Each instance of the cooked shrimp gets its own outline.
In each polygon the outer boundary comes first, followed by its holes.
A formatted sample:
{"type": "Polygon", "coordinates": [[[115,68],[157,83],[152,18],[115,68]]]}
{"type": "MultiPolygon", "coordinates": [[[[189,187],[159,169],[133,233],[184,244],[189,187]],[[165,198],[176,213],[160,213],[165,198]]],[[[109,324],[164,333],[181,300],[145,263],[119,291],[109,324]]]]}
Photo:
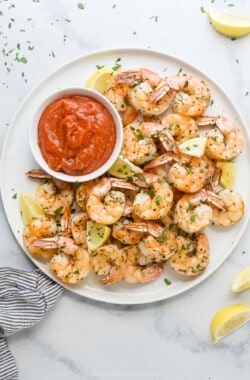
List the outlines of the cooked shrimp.
{"type": "Polygon", "coordinates": [[[28,177],[36,179],[45,179],[47,182],[39,186],[37,190],[37,199],[44,212],[49,215],[56,215],[63,214],[67,208],[68,210],[73,203],[74,197],[74,191],[72,185],[66,182],[57,179],[52,176],[42,169],[33,169],[25,173],[28,177]]]}
{"type": "Polygon", "coordinates": [[[147,81],[142,82],[132,88],[129,95],[130,101],[137,111],[146,116],[157,116],[163,114],[170,106],[173,99],[173,92],[168,85],[166,81],[162,80],[156,88],[152,88],[151,84],[147,81]]]}
{"type": "Polygon", "coordinates": [[[167,178],[169,183],[176,189],[183,192],[190,193],[194,193],[202,189],[206,184],[210,183],[214,175],[215,171],[215,166],[211,160],[204,155],[200,157],[189,156],[184,154],[180,155],[176,155],[169,152],[159,156],[144,167],[144,170],[148,170],[163,166],[172,162],[175,162],[169,167],[167,178]]]}
{"type": "Polygon", "coordinates": [[[87,276],[91,269],[91,260],[89,255],[86,249],[82,247],[78,246],[74,240],[68,237],[60,236],[54,236],[56,237],[38,239],[33,242],[34,245],[48,251],[55,250],[57,252],[50,261],[50,265],[52,269],[55,273],[59,279],[66,283],[75,284],[87,277],[87,276]]]}
{"type": "Polygon", "coordinates": [[[144,235],[144,233],[143,232],[139,232],[131,229],[126,228],[126,225],[131,223],[129,219],[124,218],[119,220],[112,226],[112,236],[124,244],[138,244],[140,240],[144,235]]]}
{"type": "Polygon", "coordinates": [[[129,105],[128,105],[125,110],[122,116],[122,120],[123,126],[125,126],[133,122],[136,118],[138,114],[136,110],[133,106],[129,105]]]}
{"type": "Polygon", "coordinates": [[[175,75],[168,78],[167,82],[169,86],[177,91],[173,103],[172,108],[174,112],[179,114],[193,117],[194,116],[198,116],[203,114],[208,106],[211,98],[209,89],[204,81],[191,77],[175,75]]]}
{"type": "Polygon", "coordinates": [[[173,197],[173,193],[168,183],[163,179],[157,175],[152,173],[144,173],[143,175],[132,178],[135,183],[141,184],[141,186],[145,188],[140,191],[135,197],[134,202],[134,211],[140,218],[148,220],[154,220],[159,219],[165,216],[169,211],[172,205],[173,197]]]}
{"type": "Polygon", "coordinates": [[[156,73],[150,70],[142,68],[143,69],[139,69],[123,71],[114,76],[113,79],[104,94],[110,101],[115,107],[119,112],[125,111],[128,105],[129,97],[131,91],[134,86],[140,83],[145,81],[149,81],[151,85],[156,87],[160,83],[161,79],[160,76],[156,73]]]}
{"type": "Polygon", "coordinates": [[[161,142],[165,150],[170,151],[177,153],[179,152],[178,146],[170,133],[165,126],[159,123],[153,122],[146,122],[136,121],[124,127],[124,136],[122,149],[121,154],[123,155],[132,162],[138,165],[144,164],[144,163],[153,159],[157,154],[156,140],[161,142]]]}
{"type": "Polygon", "coordinates": [[[160,277],[163,272],[163,265],[161,262],[160,264],[154,263],[146,265],[140,266],[138,262],[138,258],[140,254],[139,249],[137,245],[131,245],[123,247],[123,251],[126,255],[126,265],[124,277],[125,281],[131,284],[136,284],[152,282],[153,281],[160,277]]]}
{"type": "Polygon", "coordinates": [[[202,230],[206,227],[212,222],[213,212],[212,207],[203,202],[208,198],[204,197],[203,191],[193,194],[187,194],[182,197],[176,204],[174,215],[174,220],[178,227],[184,231],[190,233],[194,233],[202,230]]]}
{"type": "Polygon", "coordinates": [[[35,240],[47,237],[54,237],[57,233],[57,225],[55,220],[51,218],[43,218],[39,219],[35,219],[25,226],[23,233],[23,241],[25,246],[29,252],[33,254],[42,258],[48,258],[53,255],[56,251],[56,249],[45,250],[41,247],[38,247],[33,244],[35,240]]]}
{"type": "Polygon", "coordinates": [[[128,224],[127,228],[135,231],[148,232],[147,236],[142,238],[140,242],[139,240],[138,246],[140,253],[138,260],[139,265],[146,265],[153,262],[159,263],[167,260],[171,255],[175,253],[177,248],[174,234],[169,230],[155,223],[149,222],[151,223],[132,223],[128,224]]]}
{"type": "Polygon", "coordinates": [[[192,138],[196,137],[198,133],[198,126],[194,119],[191,118],[191,117],[178,114],[172,114],[169,114],[163,118],[162,118],[161,122],[164,126],[168,127],[167,128],[176,140],[177,142],[181,143],[192,138]]]}
{"type": "Polygon", "coordinates": [[[115,76],[114,79],[108,89],[106,90],[105,95],[114,105],[118,111],[125,111],[127,106],[133,106],[135,110],[146,116],[152,116],[164,113],[169,106],[173,98],[173,92],[169,87],[166,81],[161,78],[158,74],[150,70],[142,68],[142,69],[124,71],[115,76]]]}
{"type": "Polygon", "coordinates": [[[49,215],[58,215],[63,213],[65,209],[70,208],[74,200],[74,190],[70,184],[64,184],[62,191],[51,181],[45,183],[40,185],[37,189],[36,194],[37,200],[44,212],[49,215]]]}
{"type": "Polygon", "coordinates": [[[82,183],[78,186],[76,191],[75,200],[77,204],[82,210],[86,211],[86,204],[88,192],[91,187],[94,183],[94,181],[88,181],[90,182],[82,183]]]}
{"type": "Polygon", "coordinates": [[[240,194],[234,190],[224,189],[219,192],[218,195],[223,201],[225,203],[225,207],[222,210],[216,207],[213,207],[213,212],[212,221],[217,225],[223,226],[227,227],[235,224],[243,218],[244,212],[245,207],[244,202],[240,194]]]}
{"type": "Polygon", "coordinates": [[[71,219],[71,230],[74,241],[79,245],[83,245],[86,249],[86,241],[87,231],[86,233],[87,226],[87,222],[89,219],[89,215],[85,212],[77,212],[71,219]]]}
{"type": "Polygon", "coordinates": [[[114,223],[121,218],[124,212],[125,208],[125,196],[123,192],[115,190],[111,190],[112,186],[122,187],[126,189],[137,189],[134,185],[129,183],[125,181],[117,180],[104,177],[95,183],[89,190],[87,198],[86,206],[87,212],[91,219],[96,222],[102,224],[109,225],[114,223]]]}
{"type": "Polygon", "coordinates": [[[234,122],[227,118],[222,116],[211,117],[207,116],[203,116],[197,121],[200,126],[215,125],[215,128],[207,132],[206,154],[210,157],[217,160],[231,160],[240,154],[243,148],[244,143],[243,136],[239,128],[235,124],[234,122]]]}
{"type": "Polygon", "coordinates": [[[199,233],[193,240],[189,237],[179,236],[177,238],[178,251],[170,257],[169,261],[173,269],[180,274],[188,276],[194,276],[198,275],[205,270],[209,262],[210,251],[209,248],[209,241],[204,233],[199,233]]]}
{"type": "Polygon", "coordinates": [[[207,184],[210,182],[214,174],[215,166],[210,159],[208,159],[205,155],[201,157],[192,157],[191,155],[189,161],[185,164],[177,162],[173,164],[170,168],[168,175],[168,181],[178,190],[188,193],[194,193],[200,190],[207,184]]]}
{"type": "Polygon", "coordinates": [[[61,253],[54,255],[50,261],[50,265],[52,269],[55,273],[59,279],[66,283],[75,284],[81,281],[86,278],[89,273],[91,269],[91,261],[88,253],[86,249],[82,247],[78,247],[74,254],[70,255],[65,254],[61,253]]]}
{"type": "Polygon", "coordinates": [[[124,129],[123,143],[122,147],[121,154],[129,160],[137,165],[141,165],[148,161],[152,160],[157,154],[157,148],[152,138],[150,137],[144,137],[141,130],[141,122],[134,122],[134,123],[127,125],[124,129]]]}
{"type": "Polygon", "coordinates": [[[114,244],[110,244],[100,247],[94,254],[92,258],[93,268],[94,272],[99,276],[101,276],[100,283],[105,285],[112,284],[119,282],[124,278],[125,268],[125,255],[122,249],[120,249],[114,244]]]}

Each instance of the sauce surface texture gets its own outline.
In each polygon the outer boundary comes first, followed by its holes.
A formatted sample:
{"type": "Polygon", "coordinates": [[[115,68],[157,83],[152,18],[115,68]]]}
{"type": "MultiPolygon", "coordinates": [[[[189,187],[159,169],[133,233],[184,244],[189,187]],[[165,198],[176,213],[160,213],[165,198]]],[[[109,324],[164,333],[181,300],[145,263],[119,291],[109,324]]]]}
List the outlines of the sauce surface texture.
{"type": "Polygon", "coordinates": [[[41,116],[38,126],[38,143],[42,154],[51,169],[63,172],[69,175],[82,175],[90,173],[96,170],[104,164],[111,155],[115,145],[116,139],[116,130],[114,120],[106,108],[94,99],[88,97],[76,95],[62,98],[48,105],[41,116]]]}

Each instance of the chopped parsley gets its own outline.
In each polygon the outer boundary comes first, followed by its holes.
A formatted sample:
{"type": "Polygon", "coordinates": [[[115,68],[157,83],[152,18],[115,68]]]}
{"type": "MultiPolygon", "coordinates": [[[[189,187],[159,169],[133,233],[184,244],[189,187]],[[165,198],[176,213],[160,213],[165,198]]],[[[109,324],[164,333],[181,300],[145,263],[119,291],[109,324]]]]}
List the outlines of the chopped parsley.
{"type": "Polygon", "coordinates": [[[165,243],[167,240],[167,235],[166,231],[163,231],[161,237],[159,237],[156,239],[158,242],[165,243]]]}
{"type": "Polygon", "coordinates": [[[161,201],[162,201],[162,197],[159,195],[157,195],[156,198],[156,204],[159,205],[160,205],[161,201]]]}
{"type": "Polygon", "coordinates": [[[78,8],[82,10],[85,8],[84,4],[82,3],[78,3],[78,8]]]}
{"type": "Polygon", "coordinates": [[[104,68],[105,65],[98,65],[97,63],[96,67],[98,71],[99,70],[103,68],[104,68]]]}
{"type": "Polygon", "coordinates": [[[116,71],[120,69],[121,68],[121,64],[119,63],[121,60],[121,58],[117,58],[115,62],[115,64],[112,68],[113,71],[116,71]]]}
{"type": "Polygon", "coordinates": [[[58,208],[54,210],[54,214],[57,216],[60,215],[63,209],[63,206],[62,206],[58,207],[58,208]]]}
{"type": "Polygon", "coordinates": [[[195,222],[196,218],[196,216],[195,215],[191,215],[190,217],[190,221],[195,222]]]}
{"type": "Polygon", "coordinates": [[[151,20],[155,20],[153,21],[158,22],[158,16],[152,16],[148,19],[151,20]]]}
{"type": "Polygon", "coordinates": [[[166,278],[164,278],[164,281],[167,286],[171,285],[173,283],[171,281],[166,278]]]}

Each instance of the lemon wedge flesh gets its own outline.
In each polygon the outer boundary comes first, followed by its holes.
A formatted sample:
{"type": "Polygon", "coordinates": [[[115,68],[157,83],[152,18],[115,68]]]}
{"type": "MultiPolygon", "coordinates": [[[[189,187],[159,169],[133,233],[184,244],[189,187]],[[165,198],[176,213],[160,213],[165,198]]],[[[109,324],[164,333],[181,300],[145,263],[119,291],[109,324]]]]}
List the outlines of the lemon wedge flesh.
{"type": "Polygon", "coordinates": [[[35,198],[34,198],[30,195],[24,192],[23,191],[20,195],[19,199],[20,205],[20,209],[23,221],[25,225],[29,223],[34,219],[39,218],[43,218],[45,215],[43,211],[38,203],[35,198]]]}
{"type": "Polygon", "coordinates": [[[182,153],[193,156],[200,157],[205,153],[207,138],[205,137],[196,137],[198,138],[193,138],[188,140],[184,142],[179,145],[179,149],[180,149],[182,153]]]}
{"type": "Polygon", "coordinates": [[[139,167],[130,162],[129,160],[121,155],[120,155],[117,160],[114,164],[109,170],[108,172],[114,177],[124,179],[132,176],[136,174],[140,174],[144,171],[139,167]]]}
{"type": "Polygon", "coordinates": [[[224,11],[221,11],[213,7],[208,10],[208,16],[213,26],[216,30],[224,35],[232,37],[240,37],[244,36],[250,32],[250,18],[242,17],[238,15],[229,13],[224,11]]]}
{"type": "Polygon", "coordinates": [[[114,71],[113,69],[104,67],[94,72],[87,81],[85,86],[88,88],[93,89],[103,94],[108,87],[114,75],[120,71],[121,70],[118,70],[114,71]]]}
{"type": "Polygon", "coordinates": [[[231,288],[232,292],[240,292],[250,288],[250,267],[246,267],[246,268],[239,272],[235,277],[232,284],[231,288]]]}
{"type": "Polygon", "coordinates": [[[87,246],[89,253],[93,252],[103,245],[109,237],[111,232],[111,228],[101,224],[92,221],[88,221],[87,224],[87,246]]]}
{"type": "Polygon", "coordinates": [[[220,183],[224,188],[228,189],[232,189],[234,185],[235,181],[236,173],[237,169],[237,165],[235,163],[229,162],[218,162],[217,161],[216,166],[222,170],[221,176],[220,179],[220,183]]]}
{"type": "Polygon", "coordinates": [[[244,324],[250,320],[250,307],[246,305],[242,304],[234,304],[220,310],[218,313],[216,313],[212,320],[210,327],[211,334],[213,343],[217,343],[218,341],[244,324]]]}

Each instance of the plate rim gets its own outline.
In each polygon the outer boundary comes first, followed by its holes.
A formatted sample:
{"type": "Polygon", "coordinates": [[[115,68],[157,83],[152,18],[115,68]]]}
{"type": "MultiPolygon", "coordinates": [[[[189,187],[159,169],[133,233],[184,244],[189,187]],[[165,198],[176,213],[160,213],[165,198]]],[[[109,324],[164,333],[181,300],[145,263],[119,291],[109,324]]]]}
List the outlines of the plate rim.
{"type": "MultiPolygon", "coordinates": [[[[11,127],[16,118],[19,113],[39,87],[60,71],[69,67],[73,64],[80,60],[97,55],[102,55],[122,53],[142,53],[146,54],[159,55],[167,59],[175,60],[197,72],[205,79],[207,78],[212,84],[222,92],[226,99],[233,107],[236,111],[240,121],[243,126],[249,145],[250,143],[250,133],[246,125],[246,122],[241,112],[236,105],[234,101],[226,92],[223,87],[219,84],[208,74],[188,61],[182,59],[177,56],[167,53],[161,50],[137,47],[113,47],[115,48],[96,50],[78,56],[59,66],[48,75],[43,77],[28,93],[21,102],[12,116],[9,124],[9,128],[4,138],[0,161],[0,189],[3,208],[9,227],[17,242],[26,256],[28,256],[32,263],[44,273],[42,269],[39,267],[38,263],[23,247],[18,240],[11,226],[11,223],[9,219],[6,205],[4,200],[2,188],[3,178],[3,160],[8,144],[8,140],[11,134],[11,127]]],[[[66,289],[81,297],[87,298],[91,300],[110,304],[133,305],[146,304],[170,299],[184,293],[200,284],[201,282],[205,281],[221,267],[224,261],[226,261],[236,247],[245,231],[250,217],[250,212],[246,212],[238,235],[231,246],[228,255],[217,261],[216,268],[209,272],[203,272],[202,275],[197,278],[195,283],[190,280],[190,284],[186,284],[185,288],[177,290],[175,293],[170,295],[166,292],[164,297],[162,290],[146,295],[146,299],[138,299],[139,295],[137,294],[129,300],[120,300],[119,295],[122,299],[123,294],[117,293],[110,293],[118,296],[118,300],[110,300],[109,297],[105,298],[98,296],[103,293],[98,291],[95,295],[81,294],[77,291],[77,288],[73,288],[54,277],[52,273],[45,273],[50,278],[61,285],[66,289]]]]}

